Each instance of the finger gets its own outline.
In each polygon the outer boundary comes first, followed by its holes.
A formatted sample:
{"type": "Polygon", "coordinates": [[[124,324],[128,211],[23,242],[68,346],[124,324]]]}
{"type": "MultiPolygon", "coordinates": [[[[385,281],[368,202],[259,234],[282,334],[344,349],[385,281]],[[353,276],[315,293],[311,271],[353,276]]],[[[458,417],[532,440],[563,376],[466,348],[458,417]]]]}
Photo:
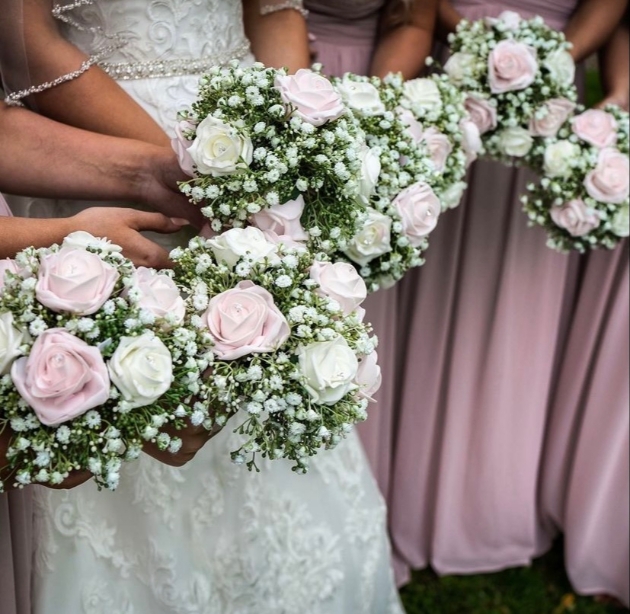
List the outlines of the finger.
{"type": "Polygon", "coordinates": [[[170,218],[160,213],[150,212],[134,211],[133,218],[134,229],[140,231],[152,231],[164,234],[168,234],[176,232],[189,223],[186,219],[180,218],[170,218]]]}
{"type": "Polygon", "coordinates": [[[167,251],[137,232],[133,232],[131,239],[127,238],[123,243],[123,255],[131,260],[135,266],[140,266],[160,269],[173,267],[173,263],[170,259],[167,251]],[[128,248],[125,246],[132,246],[128,248]]]}

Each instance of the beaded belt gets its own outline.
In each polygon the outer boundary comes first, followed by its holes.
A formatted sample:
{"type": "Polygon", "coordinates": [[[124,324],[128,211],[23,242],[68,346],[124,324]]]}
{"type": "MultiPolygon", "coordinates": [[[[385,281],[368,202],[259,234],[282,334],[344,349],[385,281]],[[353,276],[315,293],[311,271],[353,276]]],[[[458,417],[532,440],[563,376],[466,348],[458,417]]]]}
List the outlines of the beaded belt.
{"type": "Polygon", "coordinates": [[[145,62],[113,63],[99,62],[99,67],[115,80],[129,80],[199,75],[208,72],[212,67],[224,65],[234,59],[241,59],[250,52],[250,42],[244,42],[237,47],[220,54],[197,60],[176,59],[172,60],[160,60],[145,62]]]}

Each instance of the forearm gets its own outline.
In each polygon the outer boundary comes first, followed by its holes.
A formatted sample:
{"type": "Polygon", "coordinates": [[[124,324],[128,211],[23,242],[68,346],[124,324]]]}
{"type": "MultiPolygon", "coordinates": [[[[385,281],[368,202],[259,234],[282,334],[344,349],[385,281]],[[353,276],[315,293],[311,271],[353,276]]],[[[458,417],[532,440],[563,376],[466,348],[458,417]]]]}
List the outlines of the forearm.
{"type": "Polygon", "coordinates": [[[607,41],[619,22],[627,6],[627,0],[581,0],[577,10],[570,20],[565,30],[566,37],[573,45],[571,52],[576,62],[580,62],[602,47],[607,41]]]}
{"type": "MultiPolygon", "coordinates": [[[[24,218],[0,217],[0,258],[13,258],[17,252],[30,246],[39,247],[47,247],[55,243],[59,243],[69,234],[74,231],[79,230],[74,223],[72,218],[56,218],[47,220],[24,218]]],[[[3,460],[0,455],[0,466],[3,460]]]]}
{"type": "Polygon", "coordinates": [[[310,66],[310,54],[307,28],[305,18],[299,11],[292,9],[280,10],[265,15],[261,14],[261,0],[243,0],[246,33],[251,42],[253,52],[256,59],[267,66],[278,68],[285,67],[292,73],[301,68],[306,68],[310,66]]]}
{"type": "MultiPolygon", "coordinates": [[[[140,140],[166,146],[170,143],[168,137],[152,118],[112,79],[98,67],[93,66],[79,77],[34,96],[32,101],[40,113],[60,122],[98,133],[140,140]]],[[[80,50],[62,37],[51,12],[52,0],[24,0],[24,31],[29,73],[32,83],[36,85],[49,82],[59,77],[76,71],[87,58],[80,50]]]]}
{"type": "Polygon", "coordinates": [[[105,200],[136,202],[143,200],[143,186],[153,161],[164,154],[164,149],[144,142],[116,138],[88,132],[60,124],[21,108],[9,108],[3,105],[0,108],[0,149],[3,153],[0,157],[0,191],[36,197],[105,200]]]}
{"type": "Polygon", "coordinates": [[[418,77],[425,65],[425,60],[431,54],[432,38],[432,32],[412,26],[400,26],[385,36],[379,44],[374,55],[371,68],[371,74],[382,77],[392,72],[401,72],[406,80],[418,77]]]}
{"type": "Polygon", "coordinates": [[[438,24],[437,29],[438,35],[442,41],[446,42],[448,34],[455,32],[458,24],[463,18],[463,17],[453,6],[448,0],[440,0],[438,11],[438,24]]]}
{"type": "Polygon", "coordinates": [[[613,35],[610,41],[602,50],[600,54],[600,70],[607,102],[619,105],[627,110],[629,105],[630,87],[630,32],[627,25],[620,25],[613,35]]]}

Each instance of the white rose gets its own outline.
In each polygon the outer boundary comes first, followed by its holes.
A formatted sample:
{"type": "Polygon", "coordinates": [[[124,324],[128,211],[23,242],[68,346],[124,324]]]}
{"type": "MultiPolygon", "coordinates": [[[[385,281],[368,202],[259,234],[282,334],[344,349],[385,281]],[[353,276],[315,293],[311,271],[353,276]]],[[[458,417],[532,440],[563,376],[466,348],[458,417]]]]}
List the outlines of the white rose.
{"type": "Polygon", "coordinates": [[[580,148],[575,144],[567,140],[560,140],[549,145],[546,149],[544,155],[544,171],[550,177],[568,177],[571,172],[572,167],[571,162],[580,155],[580,148]]]}
{"type": "Polygon", "coordinates": [[[379,92],[375,86],[368,82],[356,82],[346,76],[337,84],[337,88],[346,104],[351,108],[358,111],[362,114],[368,116],[374,116],[384,114],[386,110],[385,106],[380,97],[379,92]]]}
{"type": "Polygon", "coordinates": [[[216,177],[237,173],[246,168],[251,164],[253,157],[253,146],[250,137],[240,135],[235,128],[209,115],[198,125],[195,138],[188,151],[196,165],[199,173],[216,177]]]}
{"type": "Polygon", "coordinates": [[[611,221],[611,231],[617,236],[622,237],[626,237],[630,236],[630,206],[627,204],[621,206],[614,215],[611,221]]]}
{"type": "Polygon", "coordinates": [[[16,327],[13,314],[9,312],[0,314],[0,375],[4,375],[9,372],[15,359],[22,355],[20,347],[30,339],[27,330],[22,330],[16,327]]]}
{"type": "Polygon", "coordinates": [[[521,18],[519,14],[513,11],[505,11],[500,14],[498,18],[493,18],[489,17],[485,19],[486,24],[492,26],[496,26],[500,24],[506,29],[511,30],[515,30],[519,28],[521,20],[521,18]]]}
{"type": "Polygon", "coordinates": [[[123,337],[118,347],[109,361],[108,368],[111,380],[121,393],[124,400],[133,408],[137,408],[149,405],[155,402],[170,389],[173,381],[173,367],[171,353],[161,340],[151,332],[146,332],[138,337],[123,337]]]}
{"type": "Polygon", "coordinates": [[[358,372],[359,365],[357,357],[343,337],[337,337],[334,341],[320,342],[300,347],[298,351],[299,363],[304,379],[305,387],[316,404],[323,404],[332,405],[338,402],[355,387],[354,382],[358,372]]]}
{"type": "Polygon", "coordinates": [[[374,193],[381,173],[381,163],[379,153],[377,149],[364,146],[360,154],[362,163],[361,174],[359,182],[359,194],[360,200],[367,205],[371,197],[374,193]]]}
{"type": "Polygon", "coordinates": [[[376,352],[371,353],[360,361],[356,381],[358,387],[362,396],[372,402],[376,401],[372,398],[380,388],[382,383],[382,375],[380,366],[378,364],[378,356],[376,352]]]}
{"type": "Polygon", "coordinates": [[[524,157],[531,149],[533,145],[533,137],[529,134],[528,130],[518,127],[504,129],[500,134],[498,145],[500,150],[506,155],[516,157],[524,157]]]}
{"type": "Polygon", "coordinates": [[[391,251],[391,229],[392,221],[390,217],[384,215],[373,209],[368,209],[368,215],[363,227],[359,232],[351,241],[345,253],[353,261],[362,266],[366,265],[372,260],[382,255],[391,251]]]}
{"type": "Polygon", "coordinates": [[[240,259],[247,256],[252,262],[261,262],[266,258],[277,253],[277,245],[269,241],[260,229],[253,227],[247,227],[243,229],[235,228],[227,231],[215,238],[209,240],[208,244],[212,250],[218,262],[223,263],[232,268],[237,264],[240,259]]]}
{"type": "Polygon", "coordinates": [[[439,112],[442,108],[442,98],[438,87],[434,80],[427,78],[419,78],[411,80],[405,82],[404,87],[404,95],[412,104],[416,108],[424,109],[426,113],[435,112],[439,112]]]}
{"type": "Polygon", "coordinates": [[[460,126],[462,137],[462,147],[466,155],[467,166],[476,160],[483,147],[481,136],[479,129],[475,123],[468,119],[460,121],[460,126]]]}
{"type": "Polygon", "coordinates": [[[558,84],[566,86],[573,84],[576,70],[575,63],[571,55],[566,50],[557,49],[546,56],[543,62],[543,67],[547,69],[552,79],[558,84]]]}
{"type": "Polygon", "coordinates": [[[448,187],[448,188],[441,193],[441,202],[444,208],[451,209],[457,207],[460,203],[467,186],[466,182],[456,182],[448,187]]]}
{"type": "Polygon", "coordinates": [[[465,78],[471,75],[476,63],[476,58],[474,55],[461,52],[457,52],[452,54],[444,66],[445,71],[455,85],[461,85],[465,78]]]}
{"type": "Polygon", "coordinates": [[[111,243],[111,242],[106,239],[97,238],[85,231],[77,231],[68,235],[63,241],[62,246],[77,249],[82,249],[95,248],[107,253],[118,252],[122,252],[122,247],[111,243]]]}

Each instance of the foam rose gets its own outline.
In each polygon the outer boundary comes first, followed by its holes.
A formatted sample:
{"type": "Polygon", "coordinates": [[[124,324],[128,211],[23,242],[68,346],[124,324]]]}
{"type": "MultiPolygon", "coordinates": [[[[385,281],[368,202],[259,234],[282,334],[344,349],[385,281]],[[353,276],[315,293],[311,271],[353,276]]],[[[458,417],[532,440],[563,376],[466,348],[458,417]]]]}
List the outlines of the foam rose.
{"type": "Polygon", "coordinates": [[[599,226],[600,220],[596,213],[588,208],[582,199],[575,199],[559,206],[553,206],[550,212],[551,217],[556,225],[566,230],[573,236],[579,237],[587,234],[599,226]]]}
{"type": "Polygon", "coordinates": [[[21,348],[30,338],[26,329],[17,326],[12,312],[5,312],[0,315],[0,375],[5,375],[9,372],[14,360],[22,354],[21,348]]]}
{"type": "Polygon", "coordinates": [[[42,424],[49,426],[57,426],[80,416],[88,411],[106,403],[109,398],[110,382],[106,365],[99,350],[62,329],[48,329],[39,336],[33,345],[29,356],[20,358],[14,362],[11,371],[11,377],[20,395],[33,409],[42,424]]]}
{"type": "Polygon", "coordinates": [[[185,302],[176,284],[170,276],[156,272],[155,270],[140,266],[135,273],[135,284],[141,293],[137,306],[150,312],[158,318],[163,319],[170,315],[170,321],[177,326],[184,322],[186,310],[185,302]]]}
{"type": "Polygon", "coordinates": [[[617,122],[613,115],[602,110],[598,109],[590,109],[574,117],[572,124],[572,131],[582,140],[596,147],[601,149],[614,146],[617,141],[617,122]]]}
{"type": "Polygon", "coordinates": [[[225,263],[228,267],[233,268],[241,258],[246,258],[253,262],[261,262],[265,259],[277,253],[277,245],[270,241],[260,229],[252,227],[234,228],[227,231],[218,236],[208,240],[208,245],[219,263],[225,263]]]}
{"type": "Polygon", "coordinates": [[[423,126],[415,117],[411,111],[407,109],[399,108],[398,113],[400,119],[406,127],[409,134],[417,144],[421,141],[423,136],[423,126]]]}
{"type": "Polygon", "coordinates": [[[511,40],[503,40],[496,45],[489,55],[488,60],[488,74],[491,93],[496,94],[525,89],[534,82],[538,68],[535,49],[522,43],[511,40]]]}
{"type": "Polygon", "coordinates": [[[391,229],[392,221],[390,217],[386,216],[374,209],[367,209],[367,217],[360,231],[352,239],[349,243],[345,253],[352,261],[362,266],[368,265],[372,260],[389,252],[392,250],[391,241],[391,229]]]}
{"type": "Polygon", "coordinates": [[[496,107],[492,105],[489,101],[473,94],[469,94],[465,101],[465,107],[469,114],[471,120],[477,127],[481,135],[497,128],[497,114],[496,107]]]}
{"type": "Polygon", "coordinates": [[[413,106],[421,109],[428,113],[436,113],[440,111],[443,105],[442,98],[439,88],[433,79],[427,78],[418,78],[409,80],[404,83],[404,95],[413,106]]]}
{"type": "Polygon", "coordinates": [[[483,147],[480,133],[476,124],[472,121],[468,119],[463,119],[460,124],[460,127],[462,135],[462,146],[466,156],[466,163],[469,165],[476,160],[483,147]]]}
{"type": "Polygon", "coordinates": [[[529,129],[532,136],[547,137],[552,137],[556,135],[562,126],[570,116],[576,107],[575,103],[565,98],[558,98],[547,101],[543,106],[543,114],[539,119],[536,115],[530,120],[529,129]]]}
{"type": "Polygon", "coordinates": [[[474,70],[477,59],[474,55],[461,52],[457,52],[451,55],[444,66],[444,70],[454,84],[460,86],[464,81],[474,70]]]}
{"type": "Polygon", "coordinates": [[[596,168],[588,174],[584,181],[585,188],[590,196],[596,200],[606,203],[620,204],[628,199],[630,184],[629,174],[630,170],[629,158],[615,149],[604,149],[600,151],[596,168]]]}
{"type": "Polygon", "coordinates": [[[434,167],[436,171],[441,173],[445,170],[447,160],[452,151],[452,145],[448,137],[433,127],[431,127],[423,132],[423,140],[426,144],[434,167]]]}
{"type": "Polygon", "coordinates": [[[333,299],[339,303],[344,315],[349,315],[357,309],[365,300],[367,296],[367,288],[363,279],[357,272],[354,266],[348,263],[340,262],[333,263],[327,262],[314,262],[310,270],[310,277],[319,285],[318,294],[333,299]]]}
{"type": "Polygon", "coordinates": [[[187,139],[184,135],[185,132],[196,131],[196,125],[184,120],[177,123],[175,129],[176,136],[171,140],[171,144],[172,148],[176,154],[182,171],[190,177],[194,177],[194,161],[189,150],[194,141],[187,139]]]}
{"type": "Polygon", "coordinates": [[[376,352],[373,352],[360,360],[358,370],[355,382],[357,385],[362,396],[372,402],[376,402],[373,397],[380,388],[382,384],[382,374],[380,366],[378,364],[378,356],[376,352]]]}
{"type": "Polygon", "coordinates": [[[295,241],[307,241],[309,238],[301,223],[301,219],[305,205],[304,197],[300,195],[294,200],[290,200],[283,204],[271,206],[251,216],[250,220],[252,224],[264,232],[270,231],[279,236],[286,236],[290,237],[295,241]]]}
{"type": "Polygon", "coordinates": [[[403,233],[409,240],[412,247],[419,247],[436,226],[439,218],[441,207],[439,200],[429,185],[423,182],[419,182],[403,190],[394,200],[392,205],[399,214],[403,227],[403,233]]]}
{"type": "Polygon", "coordinates": [[[359,82],[344,76],[342,80],[337,83],[337,89],[341,94],[345,102],[351,109],[359,111],[362,115],[375,116],[384,114],[386,110],[384,103],[381,100],[379,92],[375,86],[368,82],[359,82]]]}

